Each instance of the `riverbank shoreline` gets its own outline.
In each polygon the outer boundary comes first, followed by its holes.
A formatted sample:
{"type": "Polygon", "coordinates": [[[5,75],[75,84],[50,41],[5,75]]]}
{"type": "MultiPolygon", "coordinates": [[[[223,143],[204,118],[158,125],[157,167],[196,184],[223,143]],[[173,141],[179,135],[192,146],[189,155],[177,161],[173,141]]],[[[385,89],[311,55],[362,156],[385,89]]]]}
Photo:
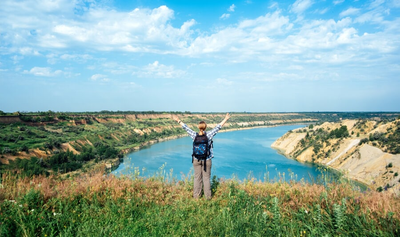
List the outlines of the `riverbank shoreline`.
{"type": "Polygon", "coordinates": [[[342,175],[349,180],[350,180],[357,183],[357,185],[363,187],[363,189],[373,189],[373,187],[365,182],[361,180],[357,179],[351,178],[347,175],[341,171],[337,169],[330,167],[320,163],[317,163],[303,162],[289,155],[286,155],[284,151],[281,149],[274,147],[271,146],[271,148],[275,150],[281,155],[287,158],[288,159],[294,160],[300,163],[306,164],[310,164],[314,165],[318,167],[322,167],[323,169],[330,170],[330,172],[334,172],[338,174],[338,175],[342,175]]]}

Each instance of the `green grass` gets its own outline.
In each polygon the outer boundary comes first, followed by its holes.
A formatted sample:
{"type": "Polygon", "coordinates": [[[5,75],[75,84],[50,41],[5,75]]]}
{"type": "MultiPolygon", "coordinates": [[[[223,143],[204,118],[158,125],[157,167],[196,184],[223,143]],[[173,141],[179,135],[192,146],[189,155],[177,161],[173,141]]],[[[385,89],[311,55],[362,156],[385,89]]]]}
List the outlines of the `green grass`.
{"type": "Polygon", "coordinates": [[[400,200],[387,193],[379,193],[374,191],[362,192],[356,190],[347,183],[325,185],[277,182],[273,183],[259,182],[252,180],[241,182],[233,180],[220,181],[214,178],[213,185],[213,198],[209,200],[192,198],[192,182],[190,177],[185,181],[168,181],[160,176],[145,180],[140,178],[117,178],[113,176],[104,176],[101,172],[63,180],[54,176],[47,177],[21,178],[11,175],[4,176],[0,196],[0,236],[280,236],[398,236],[400,229],[400,200]]]}

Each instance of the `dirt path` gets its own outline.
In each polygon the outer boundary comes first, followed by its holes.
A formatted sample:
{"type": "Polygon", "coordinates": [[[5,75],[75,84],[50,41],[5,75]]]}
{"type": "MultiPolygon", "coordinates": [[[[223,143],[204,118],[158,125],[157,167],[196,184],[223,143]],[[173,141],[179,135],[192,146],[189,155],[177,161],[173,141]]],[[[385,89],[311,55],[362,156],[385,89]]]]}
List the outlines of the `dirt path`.
{"type": "Polygon", "coordinates": [[[346,149],[345,149],[341,152],[333,159],[327,163],[326,164],[328,167],[331,164],[343,155],[353,147],[359,144],[360,140],[361,139],[354,139],[356,140],[352,140],[349,145],[348,145],[346,149]]]}

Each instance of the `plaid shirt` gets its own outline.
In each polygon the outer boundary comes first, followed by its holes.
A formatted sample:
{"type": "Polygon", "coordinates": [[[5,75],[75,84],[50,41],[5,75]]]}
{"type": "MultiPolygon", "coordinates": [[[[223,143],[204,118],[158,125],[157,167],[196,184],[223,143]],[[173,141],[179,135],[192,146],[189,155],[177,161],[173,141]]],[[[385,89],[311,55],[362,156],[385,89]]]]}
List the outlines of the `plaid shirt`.
{"type": "MultiPolygon", "coordinates": [[[[222,127],[219,123],[218,125],[211,130],[212,131],[206,132],[206,135],[209,141],[209,146],[213,138],[222,127]]],[[[195,138],[197,133],[191,129],[185,124],[184,125],[183,123],[182,128],[186,130],[189,135],[192,138],[193,142],[195,138]]],[[[213,158],[213,147],[211,146],[210,150],[210,154],[207,159],[208,160],[213,158]]]]}

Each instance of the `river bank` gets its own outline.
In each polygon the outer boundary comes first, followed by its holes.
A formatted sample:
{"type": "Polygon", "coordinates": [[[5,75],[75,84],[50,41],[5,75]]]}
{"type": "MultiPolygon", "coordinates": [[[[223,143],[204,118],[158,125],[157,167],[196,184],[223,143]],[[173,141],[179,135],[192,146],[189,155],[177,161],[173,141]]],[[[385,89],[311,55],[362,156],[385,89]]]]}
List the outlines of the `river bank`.
{"type": "Polygon", "coordinates": [[[302,129],[298,129],[287,133],[272,144],[272,147],[278,151],[287,158],[294,159],[300,162],[306,162],[321,165],[341,173],[346,177],[357,182],[361,183],[374,190],[385,190],[400,195],[398,187],[400,181],[399,177],[400,169],[400,154],[392,154],[383,150],[389,149],[388,145],[379,141],[386,141],[392,138],[399,121],[385,122],[354,120],[345,120],[340,123],[327,123],[302,129]],[[380,140],[374,140],[378,136],[383,138],[380,140]]]}

